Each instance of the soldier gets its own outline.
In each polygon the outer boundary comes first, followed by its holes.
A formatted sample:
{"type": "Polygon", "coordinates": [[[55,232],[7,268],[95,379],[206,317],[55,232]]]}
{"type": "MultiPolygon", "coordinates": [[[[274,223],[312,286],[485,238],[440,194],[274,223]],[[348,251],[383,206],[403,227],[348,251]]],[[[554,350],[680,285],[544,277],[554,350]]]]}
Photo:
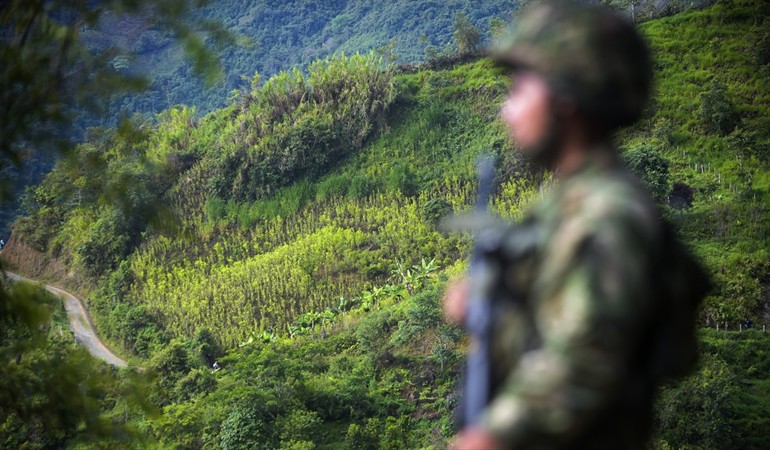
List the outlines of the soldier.
{"type": "Polygon", "coordinates": [[[467,299],[480,290],[496,299],[489,348],[492,361],[489,403],[477,423],[465,424],[452,446],[458,449],[644,449],[650,435],[654,389],[661,379],[690,371],[697,357],[694,333],[695,310],[708,285],[707,279],[658,217],[657,208],[644,188],[621,168],[611,138],[615,132],[640,118],[649,95],[652,73],[648,47],[631,23],[606,9],[566,3],[542,3],[525,13],[508,41],[492,57],[510,71],[513,85],[500,113],[521,153],[553,170],[559,181],[554,193],[532,209],[526,219],[503,235],[496,254],[496,281],[465,280],[452,284],[445,295],[445,313],[450,320],[464,322],[467,299]]]}

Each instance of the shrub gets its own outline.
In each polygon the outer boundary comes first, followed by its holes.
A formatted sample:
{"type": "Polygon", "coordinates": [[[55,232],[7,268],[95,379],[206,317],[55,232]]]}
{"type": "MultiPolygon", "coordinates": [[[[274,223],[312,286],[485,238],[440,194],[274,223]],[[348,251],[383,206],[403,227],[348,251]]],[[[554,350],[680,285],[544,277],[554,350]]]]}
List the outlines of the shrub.
{"type": "Polygon", "coordinates": [[[176,403],[181,403],[205,393],[212,392],[216,387],[216,380],[210,371],[206,369],[197,369],[191,371],[177,382],[174,391],[174,395],[176,403]]]}
{"type": "Polygon", "coordinates": [[[698,112],[699,117],[706,131],[712,133],[724,136],[730,133],[738,123],[740,118],[736,109],[735,105],[727,95],[726,89],[719,83],[715,81],[709,91],[702,93],[699,98],[700,106],[698,112]]]}
{"type": "Polygon", "coordinates": [[[395,96],[393,73],[389,67],[383,68],[382,59],[373,54],[349,56],[341,55],[311,64],[306,78],[299,70],[278,73],[260,87],[255,85],[253,91],[242,98],[234,120],[242,125],[231,130],[225,141],[233,145],[211,154],[215,168],[210,183],[211,192],[220,197],[239,201],[249,201],[270,196],[277,189],[303,176],[318,177],[327,169],[355,151],[360,149],[373,130],[383,127],[386,113],[395,96]]]}
{"type": "Polygon", "coordinates": [[[378,450],[380,447],[380,437],[382,434],[382,424],[379,418],[369,418],[364,426],[356,424],[351,424],[348,429],[346,437],[346,443],[351,450],[378,450]]]}
{"type": "Polygon", "coordinates": [[[730,425],[737,413],[736,408],[732,401],[739,389],[737,381],[725,362],[715,357],[706,355],[699,371],[676,386],[667,388],[662,391],[657,409],[656,426],[658,436],[673,448],[733,448],[734,436],[730,425]]]}
{"type": "MultiPolygon", "coordinates": [[[[173,340],[159,352],[154,355],[150,362],[149,366],[158,376],[158,385],[162,397],[166,397],[174,392],[177,382],[185,376],[191,368],[189,355],[186,346],[179,340],[173,340]]],[[[161,404],[165,403],[164,399],[159,401],[161,404]]]]}
{"type": "Polygon", "coordinates": [[[221,348],[208,328],[199,328],[196,333],[192,343],[194,350],[203,363],[210,367],[221,353],[221,348]]]}
{"type": "Polygon", "coordinates": [[[669,163],[660,153],[651,147],[643,146],[639,146],[626,151],[623,156],[625,162],[629,169],[638,177],[642,180],[647,187],[651,195],[657,202],[662,203],[666,201],[669,193],[669,163]]]}
{"type": "Polygon", "coordinates": [[[223,423],[220,435],[220,446],[226,450],[249,450],[253,448],[256,442],[266,447],[272,448],[276,442],[272,427],[271,418],[277,405],[263,402],[261,398],[252,398],[249,402],[244,401],[236,405],[231,411],[223,423]]]}
{"type": "Polygon", "coordinates": [[[435,226],[437,226],[441,220],[452,212],[452,207],[444,198],[432,198],[420,206],[420,215],[425,221],[435,226]]]}

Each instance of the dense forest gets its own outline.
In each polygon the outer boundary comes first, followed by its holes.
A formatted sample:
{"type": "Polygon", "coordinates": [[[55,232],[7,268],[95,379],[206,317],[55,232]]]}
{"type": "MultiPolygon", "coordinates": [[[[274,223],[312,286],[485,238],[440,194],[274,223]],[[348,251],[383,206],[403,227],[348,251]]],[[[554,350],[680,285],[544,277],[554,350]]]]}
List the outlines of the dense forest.
{"type": "Polygon", "coordinates": [[[518,0],[495,0],[480,2],[457,0],[441,3],[425,0],[370,2],[358,0],[311,1],[305,0],[244,2],[227,0],[210,3],[199,10],[200,16],[220,22],[237,38],[237,44],[224,48],[220,55],[223,77],[208,90],[191,72],[191,67],[172,37],[145,25],[141,19],[121,20],[105,17],[101,24],[85,34],[83,38],[93,46],[116,45],[124,51],[117,61],[126,72],[149,75],[153,83],[140,95],[131,95],[120,100],[120,109],[156,113],[178,104],[193,106],[202,114],[227,105],[230,92],[247,88],[254,72],[266,78],[294,67],[306,69],[312,61],[337,53],[367,52],[375,49],[389,60],[400,63],[416,63],[441,53],[454,51],[457,47],[452,35],[456,15],[461,15],[486,35],[493,18],[509,19],[517,8],[518,0]]]}
{"type": "MultiPolygon", "coordinates": [[[[4,388],[42,367],[56,367],[66,380],[87,372],[98,374],[78,405],[62,400],[82,422],[63,423],[47,408],[7,408],[0,429],[4,446],[89,448],[97,439],[167,448],[442,448],[454,432],[452,416],[464,346],[463,331],[442,322],[438,299],[449,277],[464,271],[471,238],[441,233],[437,223],[448,213],[469,210],[475,193],[474,162],[482,151],[497,154],[500,185],[492,202],[495,213],[514,221],[553,187],[554,179],[517,158],[496,115],[510,82],[494,65],[468,51],[456,17],[441,10],[442,20],[455,24],[454,49],[433,52],[422,66],[403,65],[387,51],[335,55],[305,63],[318,54],[270,53],[301,66],[261,77],[245,65],[248,82],[227,95],[226,106],[203,114],[193,106],[170,107],[152,119],[137,115],[120,128],[97,128],[23,199],[29,216],[17,219],[12,240],[2,254],[5,267],[68,286],[86,299],[101,337],[131,358],[134,368],[121,371],[79,362],[87,358],[61,330],[61,311],[41,294],[37,321],[6,327],[1,340],[4,355],[24,354],[4,388]]],[[[648,186],[665,214],[707,266],[716,285],[700,313],[702,356],[699,371],[680,384],[664,387],[657,409],[655,444],[662,448],[765,448],[770,424],[769,338],[763,331],[770,322],[770,109],[770,11],[763,0],[731,0],[640,24],[655,54],[656,94],[642,121],[616,138],[625,162],[648,186]]],[[[342,32],[384,13],[352,2],[298,2],[337,25],[334,32],[321,28],[303,43],[317,49],[335,36],[350,36],[328,45],[332,52],[387,42],[389,28],[377,27],[382,36],[342,32]]],[[[227,14],[271,25],[286,19],[281,5],[227,14]]],[[[63,398],[48,379],[36,379],[41,406],[63,398]]],[[[393,32],[407,50],[423,43],[397,33],[400,26],[422,34],[422,28],[394,20],[393,32]]],[[[500,10],[490,6],[472,20],[494,16],[500,10]]]]}

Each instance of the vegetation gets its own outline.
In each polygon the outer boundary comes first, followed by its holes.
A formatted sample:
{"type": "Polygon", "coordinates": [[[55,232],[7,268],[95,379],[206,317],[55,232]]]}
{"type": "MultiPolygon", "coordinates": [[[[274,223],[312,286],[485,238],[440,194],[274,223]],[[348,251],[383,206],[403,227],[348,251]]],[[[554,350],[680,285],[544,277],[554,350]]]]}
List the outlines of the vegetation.
{"type": "Polygon", "coordinates": [[[269,77],[296,67],[306,70],[313,61],[337,54],[376,51],[391,62],[406,63],[421,63],[426,57],[454,51],[461,42],[456,40],[456,13],[460,13],[465,25],[463,34],[478,45],[489,27],[489,21],[495,17],[510,18],[520,2],[516,0],[487,0],[483,2],[457,0],[441,3],[425,0],[403,0],[375,3],[359,0],[294,0],[277,3],[263,0],[246,3],[228,0],[221,0],[203,7],[197,14],[201,17],[220,22],[238,38],[239,45],[224,48],[220,54],[224,77],[210,89],[203,89],[201,82],[190,76],[190,67],[182,59],[183,52],[168,35],[155,27],[109,17],[86,32],[85,43],[96,48],[111,42],[121,50],[121,54],[128,63],[125,73],[150,75],[153,82],[144,93],[116,98],[118,109],[153,114],[179,104],[194,106],[203,113],[226,106],[228,95],[232,90],[247,90],[252,73],[259,73],[269,77]]]}
{"type": "Polygon", "coordinates": [[[152,411],[149,404],[142,400],[143,392],[137,388],[138,383],[129,383],[130,376],[119,376],[93,358],[83,349],[77,346],[70,330],[62,302],[36,286],[20,284],[9,285],[7,279],[1,279],[2,286],[10,300],[23,299],[21,304],[3,303],[0,318],[0,357],[3,363],[0,367],[0,442],[3,448],[59,448],[68,445],[92,445],[96,442],[130,445],[142,443],[146,438],[126,419],[127,410],[143,415],[152,411]]]}
{"type": "MultiPolygon", "coordinates": [[[[147,372],[156,376],[146,397],[162,414],[154,417],[133,404],[119,423],[132,425],[164,447],[250,448],[257,441],[270,448],[406,448],[444,445],[453,432],[452,417],[463,346],[461,330],[441,323],[438,301],[447,278],[462,271],[470,240],[465,236],[445,236],[436,229],[443,214],[470,209],[474,192],[474,162],[481,151],[496,153],[501,184],[492,203],[495,211],[507,219],[521,219],[528,205],[542,196],[554,180],[515,157],[503,128],[493,120],[509,81],[485,59],[398,71],[383,55],[334,56],[311,64],[305,71],[280,72],[232,95],[228,106],[199,118],[194,108],[174,107],[158,116],[155,124],[136,116],[131,127],[96,131],[27,195],[30,216],[18,221],[14,235],[92,282],[88,302],[101,333],[146,361],[147,372]]],[[[721,330],[703,330],[703,366],[692,378],[661,390],[656,426],[658,443],[662,448],[768,447],[763,430],[770,394],[763,366],[769,337],[758,331],[724,332],[767,323],[770,203],[768,86],[766,48],[766,4],[757,0],[736,0],[642,24],[656,54],[657,94],[643,121],[617,138],[630,169],[638,173],[682,235],[706,263],[717,285],[701,311],[701,323],[721,330]]],[[[76,431],[69,427],[58,443],[77,444],[76,431]]],[[[472,50],[474,33],[456,35],[472,50]]]]}

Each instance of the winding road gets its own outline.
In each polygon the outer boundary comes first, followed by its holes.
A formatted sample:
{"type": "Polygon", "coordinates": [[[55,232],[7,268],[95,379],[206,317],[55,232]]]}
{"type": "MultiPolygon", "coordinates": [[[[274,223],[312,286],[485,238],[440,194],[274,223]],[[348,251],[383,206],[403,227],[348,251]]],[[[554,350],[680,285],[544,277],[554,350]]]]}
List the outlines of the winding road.
{"type": "MultiPolygon", "coordinates": [[[[111,351],[107,347],[99,338],[92,326],[87,312],[81,300],[70,293],[59,288],[49,285],[44,285],[45,289],[61,298],[64,304],[69,320],[71,328],[75,336],[76,341],[87,349],[93,356],[102,360],[113,366],[122,367],[127,367],[127,362],[116,355],[111,351]]],[[[9,272],[5,272],[8,277],[13,280],[23,281],[33,283],[37,283],[37,281],[29,279],[20,275],[9,272]]]]}

